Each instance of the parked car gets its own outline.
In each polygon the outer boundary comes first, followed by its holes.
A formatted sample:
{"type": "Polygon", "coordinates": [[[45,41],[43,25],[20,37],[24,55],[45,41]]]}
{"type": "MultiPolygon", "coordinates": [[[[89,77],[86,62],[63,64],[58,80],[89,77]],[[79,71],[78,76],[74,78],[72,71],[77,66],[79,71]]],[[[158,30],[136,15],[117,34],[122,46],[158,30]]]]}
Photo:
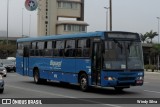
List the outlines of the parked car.
{"type": "Polygon", "coordinates": [[[14,57],[8,57],[5,59],[11,61],[15,63],[16,62],[16,58],[14,57]]]}
{"type": "Polygon", "coordinates": [[[0,65],[0,74],[5,77],[7,76],[7,71],[5,67],[1,64],[0,65]]]}
{"type": "Polygon", "coordinates": [[[2,77],[2,75],[0,75],[0,93],[3,93],[4,89],[4,81],[2,77]]]}
{"type": "Polygon", "coordinates": [[[6,68],[7,72],[13,71],[16,72],[15,62],[8,60],[1,60],[1,64],[6,68]]]}

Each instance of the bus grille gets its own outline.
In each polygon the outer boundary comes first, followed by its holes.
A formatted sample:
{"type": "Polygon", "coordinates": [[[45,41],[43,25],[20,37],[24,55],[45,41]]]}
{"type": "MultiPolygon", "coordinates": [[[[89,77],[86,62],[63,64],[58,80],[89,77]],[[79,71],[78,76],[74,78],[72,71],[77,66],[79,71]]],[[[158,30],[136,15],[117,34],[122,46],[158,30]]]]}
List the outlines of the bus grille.
{"type": "Polygon", "coordinates": [[[135,80],[135,77],[121,77],[117,79],[121,81],[130,80],[135,80]]]}

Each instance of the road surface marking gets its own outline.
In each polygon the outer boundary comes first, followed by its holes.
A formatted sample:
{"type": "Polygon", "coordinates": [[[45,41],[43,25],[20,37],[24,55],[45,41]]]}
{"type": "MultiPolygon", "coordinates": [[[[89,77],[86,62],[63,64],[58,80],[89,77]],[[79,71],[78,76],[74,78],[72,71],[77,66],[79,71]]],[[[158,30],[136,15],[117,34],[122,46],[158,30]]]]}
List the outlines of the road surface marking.
{"type": "Polygon", "coordinates": [[[143,91],[149,92],[156,93],[160,94],[160,92],[156,91],[146,90],[143,91]]]}
{"type": "Polygon", "coordinates": [[[9,75],[12,76],[18,76],[16,75],[12,74],[14,75],[9,75]]]}
{"type": "Polygon", "coordinates": [[[36,92],[40,93],[47,94],[51,95],[56,96],[67,98],[73,98],[74,99],[83,101],[88,102],[95,104],[104,105],[104,106],[117,107],[121,107],[121,106],[110,104],[102,104],[102,102],[97,102],[90,100],[79,99],[75,97],[64,95],[52,93],[41,91],[31,89],[19,87],[10,85],[4,85],[7,87],[19,89],[29,91],[36,92]]]}
{"type": "Polygon", "coordinates": [[[70,98],[74,98],[74,97],[62,95],[61,94],[57,94],[46,92],[36,90],[25,88],[14,86],[9,85],[5,85],[5,86],[18,89],[29,91],[41,93],[46,94],[53,95],[61,97],[70,98]]]}

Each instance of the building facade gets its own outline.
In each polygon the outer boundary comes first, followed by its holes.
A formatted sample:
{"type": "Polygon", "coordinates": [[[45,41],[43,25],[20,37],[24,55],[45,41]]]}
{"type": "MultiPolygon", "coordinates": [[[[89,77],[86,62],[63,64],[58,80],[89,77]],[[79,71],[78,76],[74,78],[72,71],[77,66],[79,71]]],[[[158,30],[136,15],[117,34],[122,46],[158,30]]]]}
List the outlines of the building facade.
{"type": "Polygon", "coordinates": [[[38,11],[38,36],[51,35],[67,34],[72,33],[82,32],[86,32],[88,24],[84,22],[84,0],[38,0],[38,6],[39,4],[38,11]],[[67,20],[70,19],[72,20],[67,20]]]}

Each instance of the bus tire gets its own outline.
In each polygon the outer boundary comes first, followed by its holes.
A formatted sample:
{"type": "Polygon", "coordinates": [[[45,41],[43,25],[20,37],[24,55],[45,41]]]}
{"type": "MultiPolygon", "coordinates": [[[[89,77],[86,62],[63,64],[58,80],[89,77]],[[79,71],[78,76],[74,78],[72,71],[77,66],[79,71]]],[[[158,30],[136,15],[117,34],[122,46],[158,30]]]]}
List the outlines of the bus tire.
{"type": "Polygon", "coordinates": [[[81,73],[80,80],[80,86],[81,90],[85,92],[88,91],[89,88],[88,83],[88,79],[87,75],[83,73],[82,75],[81,73]]]}
{"type": "Polygon", "coordinates": [[[3,93],[4,89],[0,89],[0,93],[3,93]]]}
{"type": "Polygon", "coordinates": [[[122,92],[124,88],[122,87],[114,87],[115,91],[118,92],[122,92]]]}
{"type": "Polygon", "coordinates": [[[37,69],[35,70],[34,71],[34,81],[36,84],[40,84],[41,83],[41,79],[40,78],[38,69],[37,69]]]}

